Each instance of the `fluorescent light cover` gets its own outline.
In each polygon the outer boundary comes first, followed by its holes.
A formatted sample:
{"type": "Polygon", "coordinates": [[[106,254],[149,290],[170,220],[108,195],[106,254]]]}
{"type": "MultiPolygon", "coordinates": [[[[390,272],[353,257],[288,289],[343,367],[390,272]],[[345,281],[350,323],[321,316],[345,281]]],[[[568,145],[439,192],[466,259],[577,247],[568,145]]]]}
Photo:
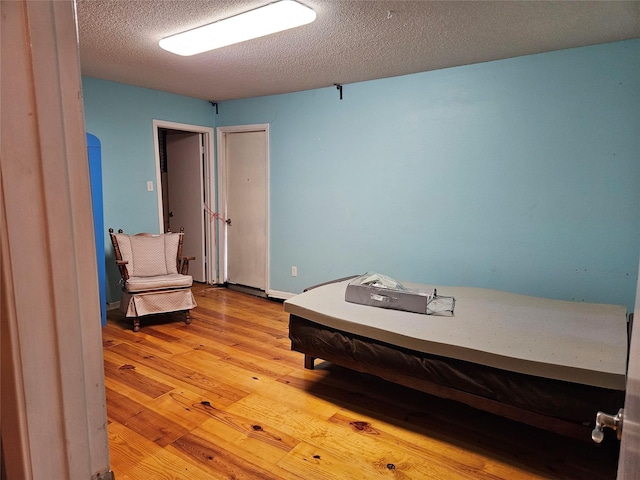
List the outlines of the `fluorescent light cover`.
{"type": "Polygon", "coordinates": [[[316,17],[315,11],[293,0],[282,0],[211,24],[162,39],[159,43],[160,47],[170,52],[184,56],[189,56],[289,29],[313,22],[316,17]]]}

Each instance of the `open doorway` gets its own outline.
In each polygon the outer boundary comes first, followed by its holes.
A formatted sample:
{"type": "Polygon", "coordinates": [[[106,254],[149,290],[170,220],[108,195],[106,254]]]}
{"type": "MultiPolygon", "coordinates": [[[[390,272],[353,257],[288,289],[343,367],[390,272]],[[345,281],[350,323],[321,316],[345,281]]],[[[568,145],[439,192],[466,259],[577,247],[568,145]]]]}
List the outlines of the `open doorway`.
{"type": "Polygon", "coordinates": [[[177,231],[183,226],[185,230],[183,253],[188,256],[196,256],[195,261],[190,262],[189,273],[196,282],[211,283],[216,278],[217,262],[209,212],[214,210],[210,205],[210,199],[215,199],[215,187],[212,181],[212,160],[213,128],[154,120],[156,163],[156,181],[158,197],[159,228],[160,232],[177,231]]]}

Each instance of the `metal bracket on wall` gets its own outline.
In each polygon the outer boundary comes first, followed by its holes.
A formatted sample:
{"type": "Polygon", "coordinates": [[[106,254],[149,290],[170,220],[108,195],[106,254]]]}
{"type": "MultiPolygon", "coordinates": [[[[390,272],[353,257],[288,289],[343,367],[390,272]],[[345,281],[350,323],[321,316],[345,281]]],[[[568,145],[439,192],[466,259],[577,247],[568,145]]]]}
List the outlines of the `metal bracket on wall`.
{"type": "Polygon", "coordinates": [[[341,101],[343,98],[343,91],[342,93],[343,86],[340,84],[334,83],[336,84],[334,84],[339,91],[339,97],[341,101]]]}
{"type": "Polygon", "coordinates": [[[215,109],[216,116],[218,113],[218,103],[216,102],[211,101],[209,102],[215,109]]]}

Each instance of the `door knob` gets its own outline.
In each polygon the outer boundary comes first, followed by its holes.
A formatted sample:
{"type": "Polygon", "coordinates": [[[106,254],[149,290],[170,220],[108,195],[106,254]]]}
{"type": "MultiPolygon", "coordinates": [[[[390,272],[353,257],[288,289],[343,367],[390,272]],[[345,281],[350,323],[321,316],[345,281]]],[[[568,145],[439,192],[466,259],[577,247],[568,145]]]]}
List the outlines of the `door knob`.
{"type": "Polygon", "coordinates": [[[596,425],[592,432],[592,440],[596,443],[601,443],[604,438],[604,428],[611,428],[617,431],[617,437],[619,441],[622,435],[622,431],[624,414],[624,410],[622,407],[616,415],[607,414],[603,412],[599,411],[596,416],[596,425]]]}
{"type": "Polygon", "coordinates": [[[232,222],[231,223],[231,219],[227,219],[226,221],[225,219],[225,223],[230,226],[231,226],[232,222]]]}

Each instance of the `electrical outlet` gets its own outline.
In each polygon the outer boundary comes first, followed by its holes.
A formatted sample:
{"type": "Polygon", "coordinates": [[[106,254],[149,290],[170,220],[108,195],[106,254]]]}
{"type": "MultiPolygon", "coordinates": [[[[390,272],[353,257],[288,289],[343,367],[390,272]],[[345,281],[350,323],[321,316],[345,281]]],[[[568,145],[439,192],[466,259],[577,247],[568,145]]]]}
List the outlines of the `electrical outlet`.
{"type": "Polygon", "coordinates": [[[147,191],[152,192],[154,190],[154,186],[152,181],[148,181],[147,184],[147,191]]]}
{"type": "Polygon", "coordinates": [[[292,266],[291,269],[291,275],[292,277],[296,277],[297,275],[297,268],[296,266],[292,266]]]}

